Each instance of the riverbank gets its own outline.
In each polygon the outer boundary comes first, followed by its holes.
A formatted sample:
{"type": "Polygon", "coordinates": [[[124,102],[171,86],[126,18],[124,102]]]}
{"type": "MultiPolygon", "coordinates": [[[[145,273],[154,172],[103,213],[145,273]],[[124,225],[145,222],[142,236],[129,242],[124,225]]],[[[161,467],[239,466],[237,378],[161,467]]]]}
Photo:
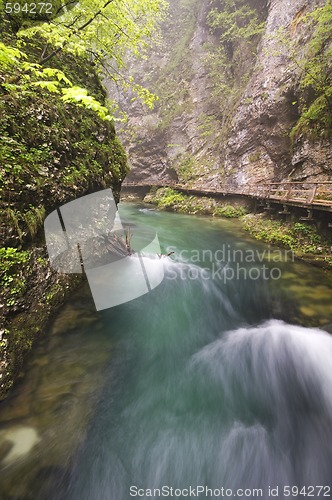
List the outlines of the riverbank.
{"type": "Polygon", "coordinates": [[[158,189],[152,189],[144,198],[144,202],[155,204],[160,209],[169,210],[192,215],[205,215],[220,216],[230,218],[238,218],[248,213],[249,209],[245,202],[243,203],[227,203],[208,197],[200,197],[192,195],[189,196],[183,193],[174,190],[170,188],[162,188],[158,189]]]}
{"type": "Polygon", "coordinates": [[[255,238],[271,244],[284,247],[292,250],[295,256],[311,264],[327,269],[332,270],[332,241],[325,233],[321,232],[313,225],[297,221],[289,222],[274,218],[264,213],[250,214],[240,218],[241,225],[246,230],[255,238]]]}
{"type": "Polygon", "coordinates": [[[45,329],[60,307],[83,280],[82,275],[69,275],[56,273],[50,267],[45,246],[34,244],[27,250],[19,250],[9,247],[5,247],[1,249],[0,277],[2,286],[0,296],[1,302],[0,355],[0,401],[6,398],[15,381],[24,375],[24,364],[28,354],[34,344],[44,333],[45,329]]]}
{"type": "Polygon", "coordinates": [[[307,262],[325,269],[332,270],[332,240],[326,232],[319,231],[316,226],[299,221],[286,221],[264,213],[252,213],[250,205],[245,203],[228,203],[207,197],[189,196],[169,188],[162,188],[155,190],[151,190],[144,198],[144,202],[156,205],[158,209],[196,215],[210,215],[215,217],[238,218],[243,229],[247,231],[255,238],[264,242],[292,250],[294,256],[307,262]]]}
{"type": "MultiPolygon", "coordinates": [[[[61,275],[50,269],[43,233],[43,224],[45,217],[58,207],[76,198],[111,186],[116,202],[119,198],[121,184],[127,173],[127,159],[123,148],[116,135],[114,125],[104,120],[94,110],[65,102],[46,90],[42,92],[35,86],[25,92],[13,85],[3,90],[3,98],[0,103],[0,143],[0,288],[0,401],[5,398],[22,371],[25,360],[34,343],[44,332],[45,328],[57,309],[82,280],[81,275],[61,275]]],[[[102,103],[106,103],[106,94],[98,75],[87,59],[66,55],[56,61],[75,82],[83,84],[102,103]]],[[[5,82],[12,77],[12,69],[0,64],[0,76],[5,82]]]]}

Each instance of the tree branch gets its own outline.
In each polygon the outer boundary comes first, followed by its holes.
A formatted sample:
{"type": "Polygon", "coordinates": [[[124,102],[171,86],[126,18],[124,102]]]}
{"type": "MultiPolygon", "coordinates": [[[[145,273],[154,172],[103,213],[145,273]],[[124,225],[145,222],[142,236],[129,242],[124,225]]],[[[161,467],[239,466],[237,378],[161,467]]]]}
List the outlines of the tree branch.
{"type": "Polygon", "coordinates": [[[68,29],[69,29],[74,25],[75,25],[76,22],[79,21],[79,20],[82,16],[82,14],[79,14],[79,15],[75,17],[75,18],[70,24],[64,25],[63,26],[68,29]]]}
{"type": "Polygon", "coordinates": [[[78,3],[77,0],[69,0],[69,1],[65,3],[66,4],[60,6],[57,10],[55,14],[55,18],[63,9],[65,13],[67,9],[67,5],[68,7],[69,5],[78,3]]]}
{"type": "Polygon", "coordinates": [[[103,17],[109,21],[123,34],[129,39],[131,39],[129,35],[116,23],[111,19],[109,19],[103,14],[101,14],[102,16],[103,17]]]}
{"type": "Polygon", "coordinates": [[[89,19],[83,24],[75,30],[73,30],[70,34],[69,32],[68,38],[63,44],[52,52],[47,56],[43,57],[39,60],[38,64],[42,65],[44,64],[61,52],[69,42],[69,39],[73,36],[77,34],[88,26],[100,15],[101,15],[103,10],[110,4],[115,0],[107,0],[105,4],[89,19]]]}

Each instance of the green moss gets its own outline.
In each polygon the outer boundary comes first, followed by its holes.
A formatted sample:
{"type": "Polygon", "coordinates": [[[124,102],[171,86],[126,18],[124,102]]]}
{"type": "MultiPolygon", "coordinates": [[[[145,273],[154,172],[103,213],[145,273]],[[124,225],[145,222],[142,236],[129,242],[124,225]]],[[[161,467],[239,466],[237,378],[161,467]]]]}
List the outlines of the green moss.
{"type": "Polygon", "coordinates": [[[0,296],[8,308],[12,308],[22,296],[26,289],[27,280],[31,274],[30,257],[30,253],[27,251],[19,251],[18,249],[10,247],[4,247],[0,249],[0,296]]]}
{"type": "MultiPolygon", "coordinates": [[[[4,245],[22,242],[26,237],[33,239],[42,225],[45,214],[63,202],[64,198],[72,198],[93,189],[111,186],[117,191],[128,170],[126,155],[120,142],[116,137],[113,124],[102,120],[92,110],[65,103],[55,95],[45,90],[41,92],[35,88],[19,89],[0,89],[2,96],[0,103],[0,205],[1,212],[0,223],[4,229],[2,233],[4,245]]],[[[71,61],[71,73],[81,73],[86,61],[71,61]]],[[[0,71],[0,79],[7,80],[10,76],[3,67],[0,71]]],[[[103,88],[94,73],[94,90],[103,88]]]]}
{"type": "Polygon", "coordinates": [[[247,212],[245,208],[239,205],[229,205],[205,196],[200,197],[196,196],[189,196],[169,188],[160,188],[160,189],[152,191],[144,198],[144,201],[148,203],[154,203],[161,209],[171,210],[183,213],[192,214],[212,215],[229,218],[231,217],[235,218],[243,215],[247,212]]]}
{"type": "Polygon", "coordinates": [[[238,205],[226,205],[222,206],[218,206],[214,211],[213,215],[218,216],[229,218],[238,218],[245,215],[247,212],[246,208],[242,206],[238,205]]]}
{"type": "Polygon", "coordinates": [[[261,153],[258,151],[255,152],[251,154],[250,154],[248,158],[251,163],[254,163],[258,161],[261,157],[261,153]]]}
{"type": "Polygon", "coordinates": [[[315,226],[297,222],[287,222],[271,219],[261,214],[256,215],[250,214],[241,219],[243,227],[248,231],[256,238],[272,244],[281,245],[290,249],[299,257],[323,256],[323,260],[328,264],[330,259],[329,252],[332,243],[328,241],[317,231],[315,226]]]}
{"type": "Polygon", "coordinates": [[[45,300],[46,304],[51,305],[55,305],[60,302],[62,301],[64,294],[63,288],[60,283],[55,283],[48,292],[45,297],[45,300]]]}

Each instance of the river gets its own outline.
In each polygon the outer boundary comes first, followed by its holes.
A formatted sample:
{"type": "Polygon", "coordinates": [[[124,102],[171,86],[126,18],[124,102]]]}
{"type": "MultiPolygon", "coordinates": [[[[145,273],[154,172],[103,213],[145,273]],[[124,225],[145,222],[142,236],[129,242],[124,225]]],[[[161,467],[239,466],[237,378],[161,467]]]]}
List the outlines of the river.
{"type": "Polygon", "coordinates": [[[331,495],[332,469],[332,336],[332,278],[330,274],[292,259],[292,254],[257,242],[241,230],[237,221],[232,221],[162,212],[125,202],[120,205],[121,218],[138,227],[144,225],[157,230],[163,253],[175,252],[159,261],[165,273],[162,283],[151,292],[121,305],[96,313],[88,285],[78,291],[59,312],[47,333],[39,342],[26,367],[26,372],[8,399],[0,405],[0,500],[128,500],[132,498],[169,498],[246,498],[326,497],[331,495]]]}

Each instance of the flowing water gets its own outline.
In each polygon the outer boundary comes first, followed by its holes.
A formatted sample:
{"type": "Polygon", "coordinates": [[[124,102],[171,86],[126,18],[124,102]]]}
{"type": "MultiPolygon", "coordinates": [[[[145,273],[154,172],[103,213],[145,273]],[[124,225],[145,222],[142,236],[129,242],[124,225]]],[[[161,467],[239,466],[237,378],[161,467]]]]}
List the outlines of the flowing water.
{"type": "Polygon", "coordinates": [[[58,314],[47,334],[39,343],[27,367],[27,373],[6,402],[0,404],[0,500],[122,500],[165,497],[188,498],[256,497],[265,498],[304,497],[320,498],[331,495],[332,467],[332,338],[330,334],[332,321],[332,277],[325,272],[293,260],[289,255],[253,240],[241,231],[237,222],[159,212],[130,204],[122,204],[120,216],[138,227],[143,224],[157,230],[164,253],[175,252],[157,262],[165,271],[164,281],[151,292],[133,301],[96,313],[88,286],[77,292],[58,314]]]}

